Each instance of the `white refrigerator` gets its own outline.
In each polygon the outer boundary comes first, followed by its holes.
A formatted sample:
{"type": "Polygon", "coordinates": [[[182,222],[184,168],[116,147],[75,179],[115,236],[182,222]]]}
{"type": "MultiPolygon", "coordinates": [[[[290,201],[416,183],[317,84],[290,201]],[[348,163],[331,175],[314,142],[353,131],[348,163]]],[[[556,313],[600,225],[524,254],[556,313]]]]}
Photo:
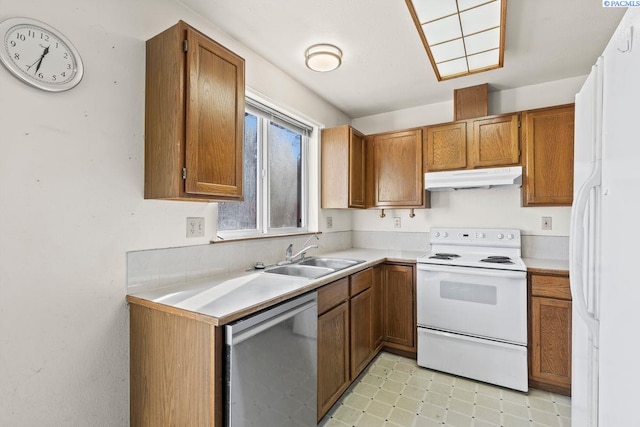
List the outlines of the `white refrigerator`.
{"type": "Polygon", "coordinates": [[[640,8],[629,8],[603,54],[598,60],[576,98],[574,170],[574,198],[571,215],[570,246],[570,276],[572,296],[572,427],[601,427],[640,426],[640,8]]]}

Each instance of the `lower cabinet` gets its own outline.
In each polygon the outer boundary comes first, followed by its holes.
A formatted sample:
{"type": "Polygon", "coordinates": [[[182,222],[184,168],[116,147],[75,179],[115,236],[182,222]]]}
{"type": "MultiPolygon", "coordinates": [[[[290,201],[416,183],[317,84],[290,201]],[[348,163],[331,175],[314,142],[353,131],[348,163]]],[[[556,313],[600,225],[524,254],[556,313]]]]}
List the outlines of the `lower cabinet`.
{"type": "Polygon", "coordinates": [[[416,335],[415,282],[415,269],[414,265],[394,264],[385,264],[384,269],[383,292],[384,318],[384,341],[386,346],[402,351],[416,353],[416,335]]]}
{"type": "Polygon", "coordinates": [[[383,347],[402,354],[415,356],[415,293],[414,266],[407,264],[384,264],[367,269],[324,286],[318,290],[318,420],[320,420],[383,347]]]}
{"type": "Polygon", "coordinates": [[[204,426],[213,427],[222,425],[222,335],[220,329],[207,321],[207,317],[178,309],[151,308],[138,304],[128,297],[130,305],[130,423],[132,427],[149,427],[177,425],[186,426],[204,426]]]}
{"type": "Polygon", "coordinates": [[[571,313],[572,307],[568,274],[556,273],[541,273],[531,272],[529,276],[530,310],[529,315],[529,383],[530,387],[567,395],[571,395],[571,313]]]}
{"type": "Polygon", "coordinates": [[[317,348],[318,380],[317,384],[318,392],[317,400],[319,421],[350,385],[350,362],[349,357],[350,351],[349,282],[349,278],[344,278],[318,289],[318,325],[317,348]]]}
{"type": "Polygon", "coordinates": [[[368,269],[350,276],[350,321],[351,343],[350,350],[351,374],[350,379],[353,381],[362,371],[367,366],[374,354],[373,331],[373,313],[374,305],[372,285],[373,274],[372,269],[368,269]]]}

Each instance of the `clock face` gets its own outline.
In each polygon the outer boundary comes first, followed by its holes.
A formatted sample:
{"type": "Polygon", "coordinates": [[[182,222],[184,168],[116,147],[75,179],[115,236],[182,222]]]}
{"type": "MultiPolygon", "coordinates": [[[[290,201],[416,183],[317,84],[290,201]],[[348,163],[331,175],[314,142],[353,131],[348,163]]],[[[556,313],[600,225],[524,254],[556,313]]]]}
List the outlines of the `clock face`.
{"type": "Polygon", "coordinates": [[[82,64],[79,54],[73,45],[60,33],[51,27],[41,22],[26,18],[11,18],[0,23],[0,37],[2,37],[2,45],[0,51],[0,59],[4,64],[14,75],[30,85],[49,91],[63,91],[71,88],[78,84],[82,77],[82,64]]]}

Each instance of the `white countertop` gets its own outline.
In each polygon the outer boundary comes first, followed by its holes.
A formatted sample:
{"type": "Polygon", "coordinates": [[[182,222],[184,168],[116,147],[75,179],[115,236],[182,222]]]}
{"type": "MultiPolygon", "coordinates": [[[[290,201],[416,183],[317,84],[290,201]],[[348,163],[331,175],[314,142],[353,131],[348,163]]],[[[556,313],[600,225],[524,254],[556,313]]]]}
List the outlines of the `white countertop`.
{"type": "Polygon", "coordinates": [[[412,262],[425,253],[421,252],[351,248],[347,250],[322,254],[318,257],[332,257],[364,260],[365,262],[316,279],[268,273],[259,270],[243,271],[221,275],[186,283],[177,283],[171,286],[131,293],[130,296],[155,303],[212,317],[215,325],[223,325],[262,309],[312,290],[338,279],[384,261],[412,262]]]}
{"type": "Polygon", "coordinates": [[[523,258],[523,260],[528,269],[556,270],[559,271],[569,271],[569,261],[567,260],[546,259],[534,258],[523,258]]]}

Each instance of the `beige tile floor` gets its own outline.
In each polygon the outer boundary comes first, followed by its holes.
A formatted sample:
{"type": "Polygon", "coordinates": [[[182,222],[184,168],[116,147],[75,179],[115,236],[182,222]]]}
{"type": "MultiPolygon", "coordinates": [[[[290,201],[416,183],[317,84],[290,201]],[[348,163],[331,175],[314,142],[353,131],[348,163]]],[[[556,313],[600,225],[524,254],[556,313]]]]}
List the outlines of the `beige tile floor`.
{"type": "Polygon", "coordinates": [[[386,426],[421,427],[449,426],[454,427],[537,427],[541,426],[570,427],[570,398],[537,390],[522,393],[418,367],[414,360],[383,352],[379,354],[366,370],[320,422],[319,427],[343,427],[347,426],[368,427],[386,426]]]}

